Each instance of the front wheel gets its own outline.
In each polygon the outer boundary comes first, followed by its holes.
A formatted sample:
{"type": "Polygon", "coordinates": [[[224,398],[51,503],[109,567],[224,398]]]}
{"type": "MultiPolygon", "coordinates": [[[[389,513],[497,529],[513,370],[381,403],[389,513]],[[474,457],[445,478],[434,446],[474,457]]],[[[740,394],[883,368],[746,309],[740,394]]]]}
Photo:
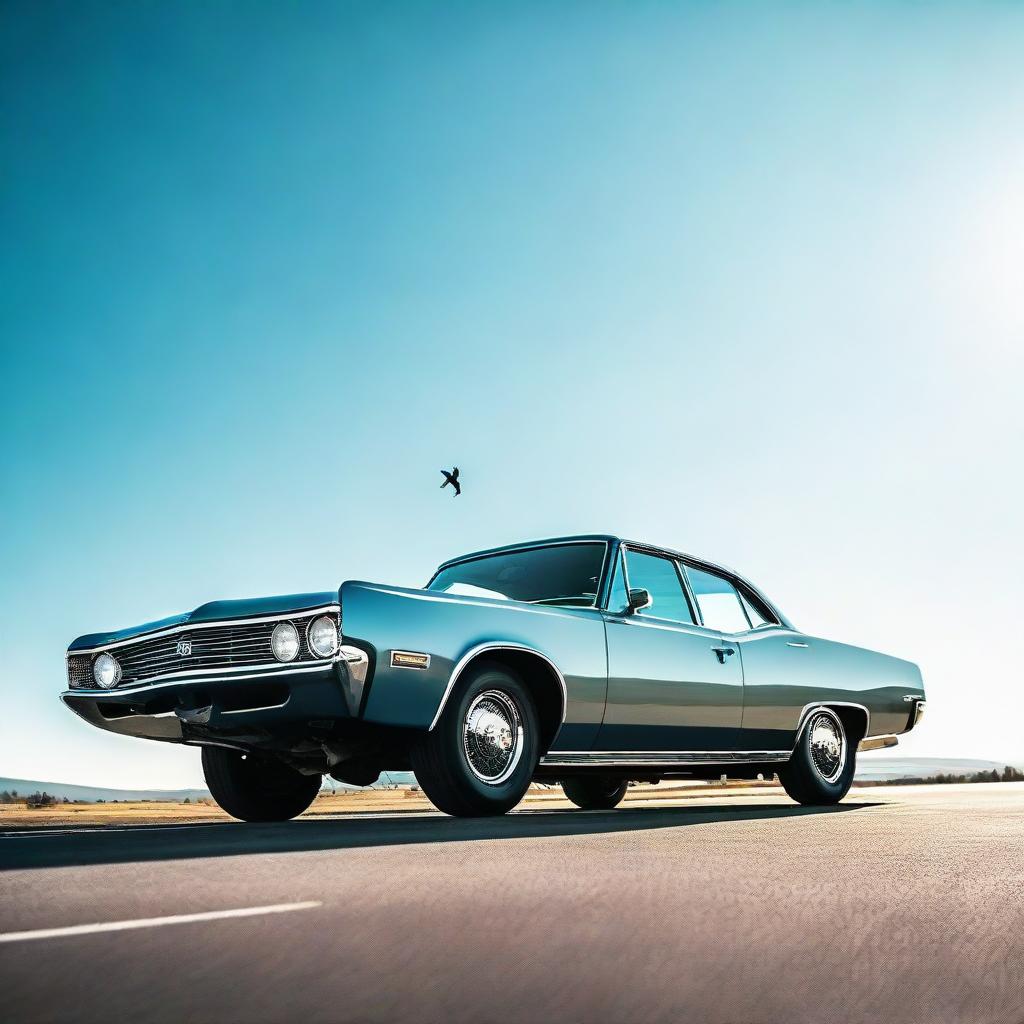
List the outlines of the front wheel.
{"type": "Polygon", "coordinates": [[[468,817],[505,814],[520,802],[526,792],[539,759],[538,722],[533,700],[521,681],[503,666],[484,662],[466,673],[452,694],[435,728],[424,735],[411,752],[412,768],[426,795],[439,810],[454,816],[468,817]]]}
{"type": "Polygon", "coordinates": [[[561,785],[566,797],[579,808],[585,810],[609,810],[617,806],[626,794],[629,781],[605,776],[588,776],[564,780],[561,785]]]}
{"type": "Polygon", "coordinates": [[[801,733],[791,759],[778,770],[778,776],[787,794],[796,801],[805,805],[830,805],[838,803],[846,794],[851,786],[855,769],[855,751],[851,748],[843,723],[835,712],[827,708],[817,708],[810,715],[801,733]]]}
{"type": "Polygon", "coordinates": [[[288,820],[300,814],[310,806],[319,791],[322,779],[320,775],[305,775],[280,762],[260,759],[251,754],[245,755],[237,751],[219,747],[203,746],[202,763],[206,781],[212,795],[221,808],[234,817],[248,822],[268,822],[288,820]]]}

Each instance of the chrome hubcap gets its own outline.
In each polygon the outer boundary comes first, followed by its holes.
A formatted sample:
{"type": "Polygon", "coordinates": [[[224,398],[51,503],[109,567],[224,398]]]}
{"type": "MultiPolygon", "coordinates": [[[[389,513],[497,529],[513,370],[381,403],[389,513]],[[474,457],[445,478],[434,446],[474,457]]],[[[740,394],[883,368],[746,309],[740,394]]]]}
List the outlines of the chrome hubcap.
{"type": "Polygon", "coordinates": [[[810,755],[813,766],[823,780],[830,783],[836,781],[842,773],[846,760],[846,740],[840,723],[832,714],[824,711],[813,715],[808,726],[810,755]]]}
{"type": "Polygon", "coordinates": [[[468,766],[476,777],[487,784],[496,785],[504,781],[513,773],[521,757],[523,746],[523,731],[519,712],[513,700],[502,691],[490,690],[478,695],[469,706],[464,720],[463,737],[464,752],[468,766]]]}

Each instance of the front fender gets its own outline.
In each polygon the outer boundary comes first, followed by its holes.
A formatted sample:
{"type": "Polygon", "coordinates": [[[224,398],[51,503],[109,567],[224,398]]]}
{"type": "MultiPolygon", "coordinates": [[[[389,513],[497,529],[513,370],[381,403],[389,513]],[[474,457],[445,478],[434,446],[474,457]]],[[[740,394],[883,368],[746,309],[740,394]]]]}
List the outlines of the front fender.
{"type": "Polygon", "coordinates": [[[553,664],[565,684],[565,718],[556,746],[583,750],[592,742],[603,715],[607,685],[604,624],[597,610],[543,607],[517,602],[453,595],[352,581],[340,586],[343,642],[363,648],[370,654],[372,667],[363,701],[362,719],[375,723],[428,730],[442,708],[457,668],[461,668],[475,652],[486,653],[486,648],[509,646],[535,652],[553,664]],[[423,660],[400,655],[424,655],[430,660],[421,666],[423,660]]]}

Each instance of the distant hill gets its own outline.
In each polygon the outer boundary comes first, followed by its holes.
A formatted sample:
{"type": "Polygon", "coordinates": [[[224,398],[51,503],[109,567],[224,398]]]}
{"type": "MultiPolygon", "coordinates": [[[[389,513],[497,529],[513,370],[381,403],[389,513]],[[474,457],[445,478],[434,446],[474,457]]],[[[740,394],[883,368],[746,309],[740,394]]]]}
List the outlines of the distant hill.
{"type": "MultiPolygon", "coordinates": [[[[0,791],[17,792],[22,797],[38,792],[44,792],[59,799],[80,800],[88,802],[123,800],[135,801],[150,800],[180,802],[187,798],[194,802],[198,799],[212,799],[208,789],[142,790],[98,787],[47,781],[17,779],[0,777],[0,791]]],[[[404,785],[415,784],[415,776],[409,772],[392,772],[383,775],[373,788],[384,788],[390,785],[404,785]]],[[[324,784],[325,791],[351,789],[355,788],[327,779],[324,784]]]]}
{"type": "Polygon", "coordinates": [[[393,771],[380,774],[380,778],[370,787],[356,787],[335,781],[329,777],[325,776],[322,788],[326,791],[339,790],[356,790],[363,788],[381,789],[397,785],[401,786],[416,785],[415,775],[411,772],[399,772],[393,771]]]}
{"type": "MultiPolygon", "coordinates": [[[[47,781],[4,778],[0,777],[0,791],[16,792],[22,797],[37,792],[45,792],[59,799],[80,800],[89,802],[118,800],[123,801],[155,800],[179,802],[185,800],[212,799],[207,789],[143,790],[96,787],[47,781]]],[[[930,758],[860,757],[855,778],[865,781],[879,781],[911,777],[928,778],[941,774],[969,775],[979,771],[1003,770],[1007,762],[975,759],[930,758]]],[[[373,788],[384,788],[390,785],[415,785],[415,776],[410,772],[391,772],[382,775],[373,788]]],[[[356,789],[326,778],[324,786],[325,791],[356,789]]]]}
{"type": "Polygon", "coordinates": [[[120,800],[149,800],[182,801],[187,798],[193,801],[203,798],[211,798],[207,789],[147,790],[138,790],[96,787],[47,781],[4,778],[0,777],[0,791],[16,792],[22,797],[37,792],[44,792],[59,799],[80,800],[90,802],[120,800]]]}
{"type": "Polygon", "coordinates": [[[874,757],[862,756],[858,760],[855,778],[866,781],[878,781],[912,777],[917,778],[930,778],[940,774],[969,775],[981,771],[1002,770],[1008,763],[977,759],[894,757],[874,757]]]}

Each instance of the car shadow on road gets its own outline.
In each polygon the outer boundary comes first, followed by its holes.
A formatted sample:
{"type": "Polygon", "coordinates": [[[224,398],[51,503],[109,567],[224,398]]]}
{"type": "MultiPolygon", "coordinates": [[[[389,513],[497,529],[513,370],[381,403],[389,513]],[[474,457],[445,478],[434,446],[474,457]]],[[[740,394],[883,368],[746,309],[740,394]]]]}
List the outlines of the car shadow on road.
{"type": "Polygon", "coordinates": [[[841,813],[879,806],[875,803],[860,801],[828,807],[805,807],[789,804],[676,806],[665,808],[627,807],[611,811],[527,810],[495,818],[460,819],[434,814],[405,813],[376,817],[305,818],[283,823],[255,824],[218,822],[177,825],[144,825],[100,828],[92,830],[52,829],[0,836],[0,870],[110,864],[273,853],[340,850],[382,846],[597,835],[699,825],[841,813]]]}

